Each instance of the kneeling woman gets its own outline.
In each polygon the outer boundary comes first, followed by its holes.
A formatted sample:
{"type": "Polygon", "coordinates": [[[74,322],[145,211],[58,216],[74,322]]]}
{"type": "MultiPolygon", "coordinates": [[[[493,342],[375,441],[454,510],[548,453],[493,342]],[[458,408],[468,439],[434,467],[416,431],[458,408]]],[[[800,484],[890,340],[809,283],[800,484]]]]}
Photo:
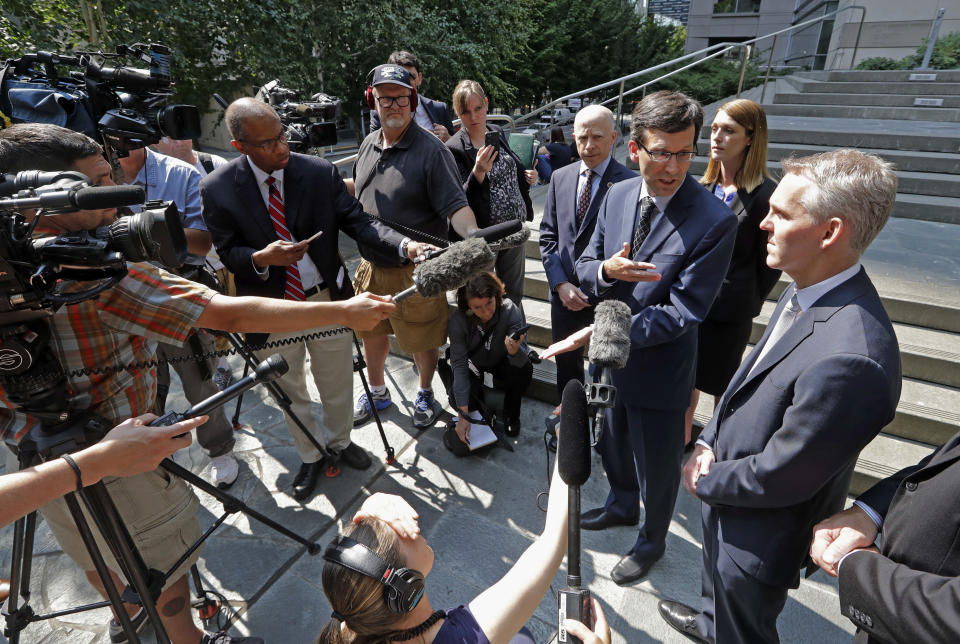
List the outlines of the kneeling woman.
{"type": "Polygon", "coordinates": [[[483,273],[471,279],[457,291],[457,311],[450,316],[448,327],[450,346],[450,363],[453,373],[453,395],[457,407],[461,412],[456,429],[458,435],[466,444],[470,427],[469,412],[477,408],[475,402],[480,396],[482,387],[502,389],[505,393],[504,411],[506,418],[508,435],[515,436],[519,433],[522,398],[532,379],[532,365],[529,360],[525,332],[516,340],[510,336],[523,328],[523,316],[519,308],[510,300],[504,298],[504,285],[493,273],[483,273]]]}

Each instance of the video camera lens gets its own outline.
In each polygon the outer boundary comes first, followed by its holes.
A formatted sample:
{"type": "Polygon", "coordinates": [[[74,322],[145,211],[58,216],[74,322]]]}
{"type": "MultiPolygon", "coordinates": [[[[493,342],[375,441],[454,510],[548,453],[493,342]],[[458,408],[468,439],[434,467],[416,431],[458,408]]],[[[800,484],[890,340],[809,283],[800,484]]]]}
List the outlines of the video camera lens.
{"type": "Polygon", "coordinates": [[[108,226],[98,229],[96,236],[106,241],[109,249],[118,251],[129,261],[157,261],[168,267],[178,267],[182,265],[187,253],[187,243],[176,205],[171,201],[165,209],[148,209],[136,214],[122,217],[108,226]]]}
{"type": "Polygon", "coordinates": [[[194,139],[199,138],[201,134],[201,125],[199,112],[196,106],[176,104],[166,106],[158,110],[156,116],[156,123],[161,133],[171,139],[177,140],[194,139]]]}

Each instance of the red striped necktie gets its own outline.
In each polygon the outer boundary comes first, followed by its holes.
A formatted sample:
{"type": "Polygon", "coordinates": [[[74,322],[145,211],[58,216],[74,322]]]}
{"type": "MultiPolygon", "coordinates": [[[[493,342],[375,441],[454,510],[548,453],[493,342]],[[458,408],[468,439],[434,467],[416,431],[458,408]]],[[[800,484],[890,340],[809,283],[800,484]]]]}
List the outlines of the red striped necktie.
{"type": "MultiPolygon", "coordinates": [[[[293,242],[289,229],[287,228],[283,201],[275,184],[276,179],[271,176],[266,179],[269,193],[269,215],[274,228],[279,238],[286,241],[293,242]]],[[[286,281],[284,299],[304,301],[305,297],[298,266],[295,262],[288,265],[286,269],[286,281]]]]}

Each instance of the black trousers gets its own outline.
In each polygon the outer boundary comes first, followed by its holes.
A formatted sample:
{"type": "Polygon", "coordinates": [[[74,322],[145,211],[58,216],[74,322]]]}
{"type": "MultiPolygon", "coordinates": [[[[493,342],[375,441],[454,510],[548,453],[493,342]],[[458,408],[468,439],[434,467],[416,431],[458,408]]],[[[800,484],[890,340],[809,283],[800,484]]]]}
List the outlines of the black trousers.
{"type": "MultiPolygon", "coordinates": [[[[494,375],[494,388],[499,389],[505,392],[504,413],[508,421],[519,421],[522,399],[532,380],[533,365],[528,361],[521,367],[517,367],[505,361],[495,366],[484,370],[494,375]]],[[[471,371],[470,375],[471,387],[471,403],[469,407],[472,411],[477,408],[474,401],[483,395],[484,386],[481,378],[471,371]]]]}
{"type": "MultiPolygon", "coordinates": [[[[559,297],[554,294],[551,298],[551,315],[552,337],[554,342],[565,338],[571,334],[592,324],[594,319],[594,307],[588,307],[579,311],[572,311],[563,306],[559,297]]],[[[558,392],[561,396],[564,388],[568,381],[575,379],[584,382],[584,349],[575,350],[555,356],[557,368],[557,386],[558,392]]]]}

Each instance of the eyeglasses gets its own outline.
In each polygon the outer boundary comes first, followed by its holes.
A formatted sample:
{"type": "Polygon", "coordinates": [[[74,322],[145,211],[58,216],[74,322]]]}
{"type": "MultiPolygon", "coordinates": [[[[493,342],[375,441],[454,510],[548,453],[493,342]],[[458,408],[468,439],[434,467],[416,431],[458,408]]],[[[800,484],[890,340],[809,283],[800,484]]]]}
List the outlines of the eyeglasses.
{"type": "Polygon", "coordinates": [[[393,107],[395,105],[399,107],[406,107],[410,105],[411,94],[394,97],[387,96],[377,97],[377,101],[380,106],[386,109],[393,107]]]}
{"type": "Polygon", "coordinates": [[[268,150],[276,148],[277,146],[288,142],[288,134],[284,129],[278,136],[259,143],[254,143],[247,141],[243,141],[246,145],[263,150],[268,150]]]}
{"type": "Polygon", "coordinates": [[[653,161],[660,163],[667,163],[674,156],[678,163],[688,163],[692,161],[696,155],[696,152],[685,151],[683,152],[670,152],[658,150],[651,151],[638,141],[637,145],[647,153],[653,161]]]}

